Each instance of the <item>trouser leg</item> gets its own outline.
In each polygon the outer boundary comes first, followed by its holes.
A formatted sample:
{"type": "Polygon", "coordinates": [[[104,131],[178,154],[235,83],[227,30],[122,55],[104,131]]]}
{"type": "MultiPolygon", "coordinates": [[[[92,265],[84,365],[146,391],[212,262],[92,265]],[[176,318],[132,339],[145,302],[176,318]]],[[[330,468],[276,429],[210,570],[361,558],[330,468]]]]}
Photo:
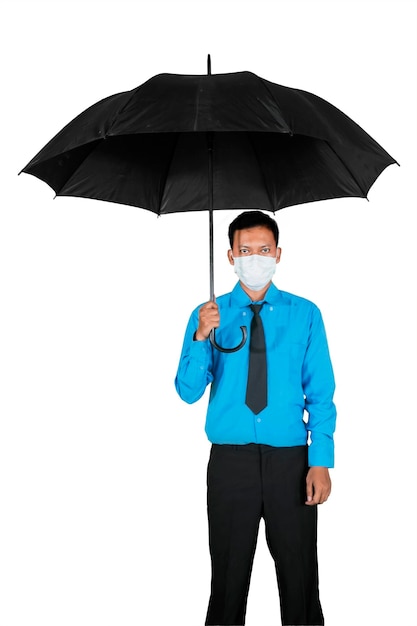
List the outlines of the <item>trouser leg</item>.
{"type": "Polygon", "coordinates": [[[248,591],[260,520],[262,513],[262,492],[259,451],[256,446],[219,446],[213,445],[211,452],[208,470],[208,505],[209,539],[212,568],[211,593],[206,621],[206,625],[244,625],[248,591]]]}
{"type": "Polygon", "coordinates": [[[264,514],[268,547],[275,562],[281,605],[282,625],[311,625],[318,626],[324,624],[319,598],[317,556],[317,506],[305,506],[306,492],[305,480],[308,469],[307,460],[307,448],[303,446],[284,448],[274,448],[264,445],[262,455],[262,469],[264,500],[264,514]]]}

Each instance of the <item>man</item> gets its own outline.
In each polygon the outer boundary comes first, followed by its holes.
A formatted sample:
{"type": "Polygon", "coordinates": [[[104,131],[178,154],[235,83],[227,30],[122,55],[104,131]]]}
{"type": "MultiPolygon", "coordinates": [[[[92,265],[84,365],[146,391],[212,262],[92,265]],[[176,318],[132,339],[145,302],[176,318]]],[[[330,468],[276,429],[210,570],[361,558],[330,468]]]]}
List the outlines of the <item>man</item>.
{"type": "Polygon", "coordinates": [[[278,227],[275,220],[260,211],[248,211],[238,216],[230,225],[228,259],[240,279],[233,291],[195,309],[188,323],[176,379],[176,388],[182,399],[189,403],[197,401],[210,383],[211,389],[206,421],[206,433],[212,445],[208,469],[208,504],[209,538],[212,567],[211,593],[206,621],[207,625],[244,625],[249,584],[260,519],[264,519],[268,546],[275,563],[280,596],[282,625],[320,625],[324,623],[319,597],[317,563],[317,505],[326,501],[330,493],[331,483],[328,468],[333,467],[334,450],[333,441],[336,413],[333,402],[334,380],[321,313],[314,304],[304,299],[277,289],[271,280],[282,253],[278,245],[278,227]],[[242,325],[248,326],[249,338],[241,350],[227,354],[214,348],[209,340],[210,330],[216,329],[216,343],[227,348],[239,344],[242,325]]]}

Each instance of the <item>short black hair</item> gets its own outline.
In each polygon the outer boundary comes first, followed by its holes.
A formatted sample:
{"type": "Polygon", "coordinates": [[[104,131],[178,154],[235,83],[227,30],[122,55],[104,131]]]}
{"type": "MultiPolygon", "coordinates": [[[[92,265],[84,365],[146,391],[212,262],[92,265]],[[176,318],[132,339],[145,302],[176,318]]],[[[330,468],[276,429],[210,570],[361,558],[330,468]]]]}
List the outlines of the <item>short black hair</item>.
{"type": "Polygon", "coordinates": [[[234,235],[237,230],[241,230],[251,228],[258,226],[264,226],[273,232],[277,247],[278,246],[279,234],[278,226],[275,220],[261,211],[257,210],[253,210],[251,211],[246,211],[241,214],[232,221],[229,226],[228,236],[229,236],[230,247],[233,248],[234,235]]]}

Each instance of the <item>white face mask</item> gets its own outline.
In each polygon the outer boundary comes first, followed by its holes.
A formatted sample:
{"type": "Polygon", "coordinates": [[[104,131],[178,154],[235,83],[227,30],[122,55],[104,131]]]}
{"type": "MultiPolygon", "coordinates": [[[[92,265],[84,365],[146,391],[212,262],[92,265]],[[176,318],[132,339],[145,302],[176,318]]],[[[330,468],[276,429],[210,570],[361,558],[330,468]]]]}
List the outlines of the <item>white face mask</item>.
{"type": "Polygon", "coordinates": [[[234,270],[241,282],[252,291],[259,291],[269,283],[273,276],[276,270],[277,261],[276,257],[256,255],[249,255],[247,256],[233,257],[234,261],[234,270]]]}

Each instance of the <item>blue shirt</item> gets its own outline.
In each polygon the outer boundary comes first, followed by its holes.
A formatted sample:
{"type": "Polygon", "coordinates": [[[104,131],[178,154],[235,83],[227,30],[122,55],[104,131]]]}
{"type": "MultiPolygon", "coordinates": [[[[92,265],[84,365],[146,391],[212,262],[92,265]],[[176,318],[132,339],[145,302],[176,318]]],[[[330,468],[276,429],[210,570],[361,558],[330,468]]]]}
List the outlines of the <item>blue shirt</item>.
{"type": "MultiPolygon", "coordinates": [[[[188,403],[196,402],[203,395],[207,385],[211,385],[206,421],[206,433],[210,441],[217,444],[239,444],[258,443],[281,447],[304,445],[309,442],[309,466],[334,467],[334,448],[333,437],[336,415],[333,399],[335,383],[322,316],[316,305],[305,299],[277,289],[272,283],[263,300],[264,304],[260,313],[264,327],[267,357],[268,387],[268,405],[257,416],[245,405],[249,350],[249,337],[243,348],[233,353],[223,353],[214,348],[209,341],[197,341],[192,338],[198,326],[198,307],[192,312],[186,331],[175,384],[180,397],[188,403]]],[[[239,345],[242,336],[240,326],[246,325],[249,336],[252,313],[250,308],[251,300],[238,283],[232,292],[216,298],[220,313],[220,326],[216,331],[216,342],[225,348],[239,345]]]]}

